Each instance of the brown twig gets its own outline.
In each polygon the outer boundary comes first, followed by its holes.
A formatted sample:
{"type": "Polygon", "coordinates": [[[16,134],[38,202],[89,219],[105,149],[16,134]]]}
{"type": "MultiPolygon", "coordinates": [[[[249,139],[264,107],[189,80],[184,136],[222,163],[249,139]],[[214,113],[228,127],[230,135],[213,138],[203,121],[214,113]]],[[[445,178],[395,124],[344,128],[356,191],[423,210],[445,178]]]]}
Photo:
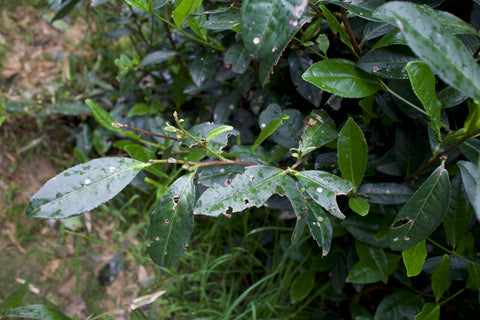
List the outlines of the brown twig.
{"type": "Polygon", "coordinates": [[[354,49],[358,56],[361,56],[362,54],[361,50],[358,44],[355,36],[348,21],[347,14],[346,16],[346,11],[344,8],[340,8],[341,12],[342,21],[345,27],[347,33],[352,42],[352,44],[354,47],[354,49]]]}
{"type": "Polygon", "coordinates": [[[131,126],[127,124],[123,124],[116,122],[115,122],[111,124],[113,125],[111,126],[119,128],[124,128],[139,132],[144,135],[153,136],[172,140],[179,141],[179,139],[175,137],[165,135],[161,134],[155,133],[141,129],[134,127],[131,126]]]}

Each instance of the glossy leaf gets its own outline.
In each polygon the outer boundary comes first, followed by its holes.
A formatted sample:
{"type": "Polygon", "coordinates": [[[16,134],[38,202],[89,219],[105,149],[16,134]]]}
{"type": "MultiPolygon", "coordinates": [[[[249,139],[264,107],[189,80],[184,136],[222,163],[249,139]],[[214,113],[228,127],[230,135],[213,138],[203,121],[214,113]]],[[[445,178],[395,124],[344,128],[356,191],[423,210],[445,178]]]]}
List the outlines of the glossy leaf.
{"type": "Polygon", "coordinates": [[[206,140],[207,142],[211,140],[221,134],[229,131],[233,130],[233,127],[231,126],[224,125],[219,127],[218,127],[208,133],[206,140]]]}
{"type": "Polygon", "coordinates": [[[195,203],[195,188],[193,182],[194,174],[192,173],[181,177],[175,181],[157,201],[153,205],[148,233],[148,237],[150,242],[147,246],[147,251],[154,262],[160,265],[165,266],[171,265],[177,262],[183,254],[187,247],[193,230],[194,219],[192,211],[195,203]]]}
{"type": "Polygon", "coordinates": [[[350,181],[341,178],[328,172],[311,170],[306,170],[304,171],[296,172],[295,176],[315,202],[322,206],[326,211],[340,219],[344,219],[345,217],[338,205],[336,197],[340,195],[344,195],[351,190],[353,186],[350,181]]]}
{"type": "Polygon", "coordinates": [[[421,59],[425,61],[440,78],[454,88],[474,99],[480,100],[480,68],[469,51],[459,38],[451,34],[447,28],[443,26],[435,10],[429,7],[406,2],[391,2],[384,5],[376,11],[380,14],[390,16],[395,22],[403,34],[409,46],[421,59]]]}
{"type": "Polygon", "coordinates": [[[379,21],[379,19],[374,17],[373,13],[376,8],[385,3],[385,0],[378,0],[362,1],[354,2],[356,1],[347,2],[336,0],[325,0],[321,2],[335,4],[344,8],[352,13],[357,16],[365,19],[375,21],[379,21]]]}
{"type": "Polygon", "coordinates": [[[229,68],[236,73],[240,74],[245,72],[250,64],[252,59],[241,42],[237,42],[233,46],[229,48],[225,55],[224,60],[225,67],[229,68]]]}
{"type": "Polygon", "coordinates": [[[450,269],[450,261],[449,256],[445,254],[441,260],[436,264],[432,277],[432,282],[431,286],[437,303],[438,302],[450,285],[450,275],[449,277],[450,269]]]}
{"type": "Polygon", "coordinates": [[[173,18],[174,21],[177,26],[181,27],[184,20],[187,16],[188,15],[192,13],[202,4],[202,0],[183,0],[175,9],[172,14],[173,18]]]}
{"type": "Polygon", "coordinates": [[[203,24],[202,28],[213,30],[221,31],[226,30],[233,30],[239,32],[241,21],[241,17],[239,9],[232,5],[227,8],[221,8],[217,10],[209,10],[208,20],[203,24]]]}
{"type": "Polygon", "coordinates": [[[198,88],[206,81],[211,78],[215,74],[217,61],[218,56],[214,50],[205,50],[199,54],[197,58],[192,64],[189,69],[190,69],[190,74],[192,79],[198,88]]]}
{"type": "Polygon", "coordinates": [[[226,187],[215,185],[206,190],[200,197],[197,202],[193,213],[211,216],[217,216],[221,214],[228,215],[235,212],[241,212],[247,208],[255,206],[260,207],[276,192],[277,186],[283,184],[285,175],[284,170],[272,167],[262,166],[251,166],[246,169],[245,173],[239,175],[231,181],[231,184],[226,187]]]}
{"type": "Polygon", "coordinates": [[[289,117],[288,115],[284,115],[280,117],[280,118],[272,120],[265,125],[265,123],[260,124],[263,126],[261,131],[254,143],[250,152],[251,155],[264,141],[266,139],[274,133],[278,128],[281,125],[282,121],[288,119],[289,117]]]}
{"type": "Polygon", "coordinates": [[[414,61],[407,64],[406,68],[412,88],[417,97],[421,102],[430,118],[432,123],[432,127],[438,135],[440,134],[441,122],[441,112],[442,106],[439,100],[437,99],[435,86],[436,80],[434,75],[426,63],[419,61],[414,61]]]}
{"type": "Polygon", "coordinates": [[[314,84],[323,90],[345,98],[362,98],[373,94],[382,89],[381,81],[375,76],[368,73],[363,70],[356,67],[353,61],[341,59],[329,59],[315,63],[306,70],[302,77],[305,80],[314,84]]]}
{"type": "Polygon", "coordinates": [[[75,166],[64,171],[47,182],[31,199],[26,211],[27,217],[60,218],[66,218],[70,216],[83,213],[95,208],[112,198],[134,179],[139,172],[149,164],[132,159],[119,157],[109,157],[96,159],[86,163],[75,166]]]}
{"type": "Polygon", "coordinates": [[[388,46],[390,47],[380,48],[369,52],[364,55],[356,62],[355,66],[369,73],[371,73],[383,78],[398,79],[407,79],[406,66],[408,62],[418,60],[418,57],[413,54],[406,46],[388,46]]]}
{"type": "Polygon", "coordinates": [[[442,104],[443,108],[450,108],[456,106],[465,101],[468,97],[462,93],[449,86],[447,86],[447,87],[438,92],[437,97],[440,101],[442,104]]]}
{"type": "Polygon", "coordinates": [[[307,210],[307,205],[305,199],[303,195],[298,188],[298,186],[295,180],[289,176],[285,176],[283,184],[281,186],[284,192],[279,192],[280,195],[285,195],[288,199],[294,210],[296,217],[296,223],[291,239],[291,245],[295,244],[300,240],[304,233],[305,226],[310,222],[306,220],[309,218],[309,213],[307,210]]]}
{"type": "Polygon", "coordinates": [[[377,308],[375,313],[374,320],[386,320],[384,319],[395,320],[412,319],[420,312],[423,302],[421,296],[407,291],[403,292],[394,293],[385,297],[380,303],[377,308]]]}
{"type": "Polygon", "coordinates": [[[450,185],[448,172],[440,165],[418,189],[396,216],[390,228],[389,235],[389,241],[390,247],[394,250],[405,250],[415,245],[430,235],[438,226],[444,218],[447,210],[450,196],[450,185]]]}
{"type": "Polygon", "coordinates": [[[411,187],[403,185],[396,183],[391,182],[387,183],[370,183],[359,186],[358,192],[367,195],[368,202],[372,203],[387,204],[401,204],[406,203],[413,194],[415,190],[411,187]]]}
{"type": "Polygon", "coordinates": [[[457,164],[459,166],[461,173],[463,185],[468,198],[474,209],[476,213],[478,221],[480,221],[480,207],[479,203],[480,201],[479,186],[480,174],[477,166],[470,162],[462,161],[458,161],[457,164]]]}
{"type": "Polygon", "coordinates": [[[318,108],[322,102],[322,98],[323,92],[318,88],[312,84],[307,82],[302,79],[302,74],[312,63],[310,58],[302,51],[296,51],[289,54],[288,60],[290,75],[292,81],[296,88],[296,90],[302,97],[308,101],[314,106],[318,108]]]}
{"type": "Polygon", "coordinates": [[[365,199],[359,197],[355,197],[353,198],[349,198],[349,207],[355,212],[362,216],[366,216],[368,213],[370,209],[370,207],[368,203],[365,199]]]}
{"type": "Polygon", "coordinates": [[[360,283],[364,284],[369,283],[373,283],[384,280],[386,275],[387,278],[394,273],[397,267],[400,260],[400,256],[398,255],[386,253],[385,256],[387,264],[383,271],[384,272],[379,272],[379,268],[366,262],[361,260],[354,265],[350,270],[347,277],[346,281],[352,283],[360,283]]]}
{"type": "Polygon", "coordinates": [[[314,150],[328,143],[337,138],[337,131],[335,127],[335,124],[328,114],[325,110],[313,110],[310,114],[305,120],[305,123],[302,137],[300,143],[299,150],[302,154],[304,156],[314,150]]]}
{"type": "Polygon", "coordinates": [[[454,248],[456,248],[461,239],[467,235],[467,231],[470,225],[473,212],[473,208],[468,199],[463,187],[460,175],[458,175],[451,180],[451,196],[446,216],[443,222],[443,227],[445,231],[445,234],[450,244],[454,248]]]}
{"type": "Polygon", "coordinates": [[[314,204],[310,201],[307,201],[308,213],[308,226],[311,234],[313,238],[322,249],[322,256],[325,256],[329,253],[331,245],[333,233],[332,229],[332,225],[329,219],[328,214],[320,205],[314,204]]]}
{"type": "MultiPolygon", "coordinates": [[[[298,147],[300,132],[303,126],[303,117],[300,111],[293,109],[282,110],[277,104],[273,103],[260,113],[259,120],[259,125],[262,130],[273,120],[284,118],[285,119],[276,129],[270,136],[271,139],[278,144],[287,148],[293,148],[298,147]],[[288,119],[283,117],[288,116],[288,119]]],[[[270,130],[264,133],[268,134],[270,130]]]]}
{"type": "Polygon", "coordinates": [[[338,159],[340,170],[344,178],[352,182],[357,188],[359,185],[363,178],[366,169],[367,161],[367,144],[364,135],[362,131],[352,118],[349,118],[339,133],[337,147],[338,159]]]}
{"type": "Polygon", "coordinates": [[[292,283],[290,287],[290,294],[291,302],[294,303],[301,301],[307,297],[315,286],[315,272],[311,271],[305,271],[297,276],[292,283]]]}
{"type": "Polygon", "coordinates": [[[9,310],[2,316],[8,317],[25,318],[29,319],[50,320],[69,320],[71,319],[61,312],[51,307],[43,305],[37,304],[32,305],[24,306],[17,307],[9,310]]]}
{"type": "Polygon", "coordinates": [[[421,312],[419,313],[415,316],[414,320],[439,320],[440,318],[440,305],[433,303],[426,303],[423,307],[421,312]]]}
{"type": "Polygon", "coordinates": [[[333,34],[339,34],[340,36],[340,40],[356,55],[357,55],[354,48],[350,38],[347,33],[343,27],[337,19],[328,9],[328,8],[323,5],[318,6],[324,15],[329,27],[333,34]]]}
{"type": "Polygon", "coordinates": [[[402,256],[404,264],[406,268],[408,277],[417,276],[422,271],[422,267],[425,261],[427,254],[425,239],[420,242],[407,250],[402,251],[402,256]]]}
{"type": "Polygon", "coordinates": [[[259,76],[261,84],[266,84],[274,66],[275,66],[288,43],[296,32],[300,29],[305,22],[304,14],[308,8],[308,0],[248,0],[242,2],[241,13],[241,32],[244,44],[248,53],[253,55],[259,62],[259,76]]]}
{"type": "Polygon", "coordinates": [[[480,103],[477,101],[468,101],[469,114],[465,120],[464,127],[465,128],[467,133],[471,134],[475,132],[480,129],[480,103]]]}

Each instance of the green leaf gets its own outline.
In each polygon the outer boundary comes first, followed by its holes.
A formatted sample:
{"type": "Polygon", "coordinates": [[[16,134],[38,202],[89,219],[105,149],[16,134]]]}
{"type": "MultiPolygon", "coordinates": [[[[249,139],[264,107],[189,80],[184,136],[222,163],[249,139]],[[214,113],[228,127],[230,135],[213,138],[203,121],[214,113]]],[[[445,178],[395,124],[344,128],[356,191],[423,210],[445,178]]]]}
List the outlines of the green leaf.
{"type": "Polygon", "coordinates": [[[137,8],[142,10],[146,12],[149,12],[148,3],[147,5],[146,0],[122,0],[126,3],[137,8]]]}
{"type": "Polygon", "coordinates": [[[422,267],[425,261],[427,254],[426,246],[425,244],[425,240],[422,241],[410,248],[402,252],[402,256],[404,264],[407,270],[408,277],[417,276],[422,271],[422,267]]]}
{"type": "MultiPolygon", "coordinates": [[[[208,31],[207,29],[203,27],[206,23],[207,19],[206,15],[202,14],[198,15],[195,15],[186,20],[186,22],[192,31],[199,37],[204,40],[207,40],[208,36],[208,31]]],[[[199,7],[195,9],[193,13],[203,13],[204,9],[203,5],[200,5],[199,7]]]]}
{"type": "Polygon", "coordinates": [[[372,73],[380,77],[392,79],[408,79],[405,68],[408,62],[418,60],[418,57],[413,54],[406,46],[391,46],[370,51],[364,55],[356,62],[355,66],[369,73],[372,73]]]}
{"type": "Polygon", "coordinates": [[[291,80],[295,86],[297,92],[304,98],[317,108],[319,107],[322,101],[323,92],[317,87],[310,83],[309,83],[302,79],[302,75],[305,70],[312,64],[310,57],[300,50],[290,52],[288,57],[289,71],[291,80]]]}
{"type": "Polygon", "coordinates": [[[478,191],[480,186],[479,187],[480,174],[477,166],[471,162],[463,161],[458,161],[457,164],[460,169],[461,174],[464,188],[468,198],[474,209],[476,213],[478,219],[480,222],[480,205],[479,207],[480,199],[480,195],[478,191]]]}
{"type": "Polygon", "coordinates": [[[335,95],[347,98],[362,98],[373,94],[382,89],[381,81],[375,76],[368,73],[363,70],[356,67],[353,61],[342,59],[330,59],[320,61],[315,63],[306,70],[302,77],[306,81],[310,82],[322,89],[335,95]]]}
{"type": "MultiPolygon", "coordinates": [[[[206,140],[210,133],[220,128],[225,127],[225,125],[214,123],[202,123],[192,127],[192,128],[187,131],[192,135],[202,140],[204,138],[208,146],[216,152],[220,152],[228,144],[228,140],[229,136],[233,135],[237,135],[240,133],[236,130],[232,130],[232,129],[224,131],[222,128],[221,132],[217,132],[212,135],[214,135],[210,140],[206,140]]],[[[197,143],[189,137],[185,137],[183,143],[191,147],[197,143]]]]}
{"type": "Polygon", "coordinates": [[[442,106],[436,95],[435,84],[436,80],[434,74],[425,62],[417,61],[412,61],[407,64],[406,68],[413,91],[421,102],[430,118],[432,122],[432,127],[438,135],[440,134],[441,122],[441,112],[442,106]]]}
{"type": "Polygon", "coordinates": [[[32,319],[47,320],[69,320],[71,319],[64,314],[57,310],[51,307],[38,304],[33,305],[22,306],[10,309],[3,315],[6,317],[12,317],[32,319]]]}
{"type": "Polygon", "coordinates": [[[306,171],[296,172],[295,176],[315,202],[322,206],[326,211],[340,219],[345,219],[345,215],[341,212],[336,199],[338,195],[346,195],[353,187],[350,181],[341,178],[328,172],[311,170],[304,170],[306,171]]]}
{"type": "Polygon", "coordinates": [[[161,111],[167,107],[167,106],[161,103],[157,102],[151,102],[149,103],[139,103],[133,106],[131,110],[129,111],[128,116],[130,117],[134,116],[151,115],[155,114],[161,111]]]}
{"type": "Polygon", "coordinates": [[[148,237],[151,241],[147,246],[147,251],[154,262],[162,266],[168,266],[174,264],[180,259],[187,247],[193,230],[194,218],[192,212],[195,202],[195,187],[193,183],[194,173],[192,173],[178,178],[153,205],[148,233],[148,237]]]}
{"type": "Polygon", "coordinates": [[[319,7],[324,15],[332,32],[334,35],[338,34],[340,35],[340,39],[358,58],[358,56],[352,44],[349,36],[335,16],[323,5],[320,5],[319,7]]]}
{"type": "MultiPolygon", "coordinates": [[[[158,159],[155,151],[137,144],[133,144],[125,146],[124,150],[127,151],[130,157],[136,160],[147,163],[150,159],[158,159]]],[[[158,177],[169,179],[169,176],[161,170],[160,164],[155,164],[146,166],[144,170],[151,173],[156,175],[158,177]]]]}
{"type": "Polygon", "coordinates": [[[296,303],[306,298],[311,292],[315,285],[315,271],[305,271],[297,276],[290,287],[290,293],[291,303],[296,303]]]}
{"type": "Polygon", "coordinates": [[[389,241],[390,247],[394,250],[405,250],[415,245],[430,235],[438,226],[442,221],[446,214],[450,197],[450,185],[448,172],[440,165],[419,188],[396,216],[389,230],[389,241]]]}
{"type": "Polygon", "coordinates": [[[322,256],[326,256],[330,250],[333,235],[332,230],[332,225],[328,216],[328,214],[321,206],[314,204],[310,201],[307,201],[308,215],[308,226],[311,234],[313,238],[322,249],[322,256]]]}
{"type": "Polygon", "coordinates": [[[87,98],[86,103],[93,115],[96,121],[103,127],[111,131],[116,132],[131,138],[135,140],[140,140],[140,135],[135,134],[130,131],[124,131],[121,129],[112,125],[114,123],[116,123],[115,119],[105,110],[89,99],[87,98]]]}
{"type": "Polygon", "coordinates": [[[355,197],[353,198],[349,198],[349,207],[355,212],[362,216],[366,216],[370,210],[370,206],[368,202],[364,199],[359,197],[355,197]]]}
{"type": "Polygon", "coordinates": [[[134,179],[138,172],[149,164],[132,159],[119,157],[112,157],[97,159],[69,168],[47,182],[31,199],[26,211],[27,217],[60,218],[66,218],[73,215],[84,213],[98,206],[112,198],[134,179]]]}
{"type": "Polygon", "coordinates": [[[232,131],[234,128],[231,126],[227,125],[223,125],[223,126],[218,127],[208,133],[206,140],[207,142],[211,140],[219,135],[228,131],[232,131]]]}
{"type": "MultiPolygon", "coordinates": [[[[271,120],[270,122],[263,127],[260,133],[254,143],[250,152],[250,156],[263,142],[263,141],[273,134],[281,124],[283,120],[289,119],[289,115],[284,115],[280,117],[281,118],[271,120]]],[[[261,126],[264,124],[263,122],[261,126]]]]}
{"type": "Polygon", "coordinates": [[[81,1],[79,0],[65,0],[67,1],[62,1],[61,7],[60,8],[50,22],[51,23],[52,23],[57,20],[61,19],[70,13],[70,11],[74,9],[76,5],[81,1]]]}
{"type": "Polygon", "coordinates": [[[443,222],[443,227],[445,231],[445,234],[452,248],[456,248],[461,239],[467,235],[467,231],[470,225],[473,212],[473,208],[468,199],[462,185],[460,175],[456,175],[451,182],[451,196],[446,216],[443,222]]]}
{"type": "MultiPolygon", "coordinates": [[[[298,147],[301,132],[303,125],[303,117],[300,111],[295,109],[290,109],[282,110],[276,103],[271,103],[265,110],[260,113],[259,120],[259,125],[262,130],[273,120],[284,118],[285,120],[280,123],[276,129],[270,136],[271,139],[278,144],[287,148],[294,148],[298,147]],[[283,117],[288,116],[288,119],[283,117]]],[[[269,133],[276,123],[274,123],[265,134],[269,133]]]]}
{"type": "Polygon", "coordinates": [[[201,4],[202,6],[202,0],[183,0],[175,9],[172,14],[174,22],[178,27],[182,27],[183,21],[187,15],[188,15],[194,12],[201,4]]]}
{"type": "Polygon", "coordinates": [[[213,30],[221,31],[230,30],[234,30],[235,32],[239,32],[241,21],[240,9],[235,7],[233,4],[229,7],[225,7],[215,10],[208,10],[208,14],[209,12],[208,21],[201,26],[206,29],[213,30]]]}
{"type": "Polygon", "coordinates": [[[349,11],[355,15],[361,18],[373,21],[381,21],[373,16],[373,12],[376,8],[385,3],[385,0],[376,0],[362,1],[354,2],[356,1],[347,2],[336,0],[321,0],[324,2],[335,4],[349,11]]]}
{"type": "Polygon", "coordinates": [[[176,51],[172,51],[160,50],[162,51],[157,51],[147,54],[142,60],[138,66],[139,68],[142,67],[153,65],[157,65],[167,61],[176,55],[176,51]]]}
{"type": "Polygon", "coordinates": [[[307,210],[307,205],[305,199],[303,195],[298,188],[297,182],[289,176],[285,176],[283,184],[281,185],[281,189],[283,189],[284,193],[278,193],[281,195],[286,195],[291,204],[294,211],[297,219],[295,227],[293,233],[292,232],[291,245],[295,244],[302,238],[304,231],[305,227],[308,222],[309,214],[307,210]]]}
{"type": "Polygon", "coordinates": [[[374,283],[379,281],[383,281],[386,276],[387,280],[389,276],[394,273],[397,267],[400,260],[400,255],[390,254],[385,254],[387,265],[383,270],[383,272],[379,272],[379,268],[365,261],[361,260],[354,265],[350,270],[347,277],[346,281],[350,283],[359,283],[363,284],[368,283],[374,283]]]}
{"type": "Polygon", "coordinates": [[[472,56],[470,52],[460,39],[450,33],[448,27],[443,26],[436,10],[427,6],[422,6],[407,2],[390,2],[379,8],[376,12],[383,15],[385,14],[394,19],[397,25],[402,32],[409,46],[414,52],[418,56],[427,63],[436,74],[445,82],[454,88],[474,99],[480,100],[480,68],[472,56]]]}
{"type": "Polygon", "coordinates": [[[356,239],[372,246],[387,248],[388,246],[388,242],[386,238],[382,238],[377,241],[377,234],[381,226],[382,218],[372,215],[366,217],[362,217],[358,215],[353,215],[348,217],[348,218],[341,222],[341,225],[346,228],[349,233],[356,239]]]}
{"type": "Polygon", "coordinates": [[[413,319],[415,315],[419,313],[423,304],[421,296],[407,291],[403,292],[394,293],[385,297],[380,303],[377,308],[375,312],[374,320],[396,320],[413,319]]]}
{"type": "Polygon", "coordinates": [[[425,303],[423,307],[421,312],[416,315],[414,319],[415,320],[439,320],[440,318],[440,305],[433,303],[425,303]]]}
{"type": "Polygon", "coordinates": [[[337,145],[338,160],[341,173],[345,179],[350,180],[357,188],[359,185],[363,178],[366,169],[367,161],[367,144],[364,135],[362,131],[352,118],[349,118],[339,133],[337,145]]]}
{"type": "Polygon", "coordinates": [[[402,204],[408,201],[408,200],[414,192],[414,189],[408,186],[396,183],[390,182],[392,183],[370,183],[359,186],[358,192],[367,195],[368,202],[372,203],[387,204],[402,204]]]}
{"type": "Polygon", "coordinates": [[[437,303],[438,302],[450,285],[450,261],[449,257],[446,253],[441,260],[436,264],[432,277],[432,281],[431,285],[437,303]]]}
{"type": "Polygon", "coordinates": [[[268,82],[269,76],[288,43],[294,35],[302,26],[305,22],[304,14],[307,10],[308,6],[308,1],[304,0],[247,0],[242,2],[241,13],[241,32],[245,48],[249,54],[252,54],[259,63],[259,70],[258,74],[261,82],[264,86],[268,82]]]}
{"type": "Polygon", "coordinates": [[[195,60],[190,67],[190,74],[193,80],[197,87],[200,87],[204,82],[210,78],[215,74],[217,61],[218,57],[217,53],[213,50],[204,50],[197,56],[195,60]]]}
{"type": "Polygon", "coordinates": [[[474,284],[478,291],[480,291],[480,264],[469,263],[468,268],[468,273],[471,280],[474,284]]]}
{"type": "Polygon", "coordinates": [[[366,264],[369,268],[373,269],[377,269],[378,276],[382,282],[387,283],[388,279],[388,262],[386,254],[382,248],[375,247],[364,244],[360,241],[356,241],[355,244],[356,251],[359,258],[362,262],[366,264]]]}
{"type": "Polygon", "coordinates": [[[437,97],[440,101],[444,109],[445,108],[450,108],[456,106],[465,101],[468,97],[462,93],[453,88],[449,86],[447,86],[439,92],[438,91],[437,97]]]}
{"type": "Polygon", "coordinates": [[[226,53],[224,59],[224,63],[225,67],[230,69],[234,72],[240,74],[245,72],[250,64],[252,59],[241,42],[237,42],[231,47],[229,49],[226,53]]]}
{"type": "Polygon", "coordinates": [[[480,129],[480,103],[477,101],[469,101],[468,104],[469,113],[466,119],[464,124],[464,128],[466,129],[467,134],[470,134],[480,129]]]}
{"type": "Polygon", "coordinates": [[[328,114],[325,110],[313,110],[309,116],[305,120],[304,131],[300,142],[299,151],[304,156],[314,150],[328,143],[337,138],[337,131],[335,127],[335,124],[328,114]]]}
{"type": "Polygon", "coordinates": [[[197,202],[193,213],[211,216],[217,216],[221,214],[229,216],[230,212],[239,212],[253,206],[260,207],[276,192],[277,186],[284,184],[285,171],[277,168],[258,165],[259,166],[251,166],[246,169],[245,173],[239,175],[226,187],[215,185],[206,190],[200,197],[197,202]]]}
{"type": "Polygon", "coordinates": [[[5,299],[0,305],[0,316],[4,314],[9,310],[13,308],[17,307],[22,304],[23,300],[25,296],[28,291],[28,283],[26,283],[19,287],[13,292],[8,296],[5,299]]]}

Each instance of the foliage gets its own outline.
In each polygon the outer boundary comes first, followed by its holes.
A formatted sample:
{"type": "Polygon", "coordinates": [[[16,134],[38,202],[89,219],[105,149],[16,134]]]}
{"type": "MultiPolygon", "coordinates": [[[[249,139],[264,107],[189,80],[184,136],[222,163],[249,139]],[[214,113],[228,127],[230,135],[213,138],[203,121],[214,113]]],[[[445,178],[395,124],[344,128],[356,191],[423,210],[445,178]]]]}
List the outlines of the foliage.
{"type": "MultiPolygon", "coordinates": [[[[301,304],[301,312],[277,313],[275,317],[310,317],[313,310],[325,316],[370,319],[437,319],[450,309],[470,319],[478,305],[479,274],[478,243],[480,213],[479,168],[480,101],[479,33],[464,20],[476,21],[480,10],[478,2],[470,3],[468,16],[456,17],[442,1],[388,2],[382,0],[362,1],[261,0],[227,4],[223,1],[199,1],[125,0],[115,29],[108,32],[122,39],[127,37],[136,51],[122,50],[115,61],[118,71],[117,90],[105,91],[85,101],[91,114],[101,126],[85,138],[100,154],[113,153],[112,147],[122,150],[123,156],[99,158],[69,169],[47,182],[32,198],[27,211],[27,216],[63,218],[90,210],[108,200],[133,180],[146,193],[154,195],[146,246],[153,261],[163,266],[175,265],[187,249],[196,222],[204,216],[235,219],[239,212],[259,212],[262,206],[289,213],[291,230],[290,249],[308,246],[310,262],[305,262],[305,270],[288,270],[291,304],[301,304]],[[344,310],[331,311],[337,302],[349,303],[348,316],[344,310]],[[320,284],[327,283],[333,288],[329,292],[320,284]],[[321,268],[314,267],[314,261],[321,261],[321,268]],[[105,104],[104,100],[114,100],[114,105],[105,104]],[[115,138],[114,145],[105,142],[115,138]]],[[[245,297],[278,275],[274,272],[252,280],[244,293],[232,302],[224,318],[258,317],[255,301],[245,297]]],[[[93,2],[99,7],[115,5],[107,1],[93,2]]],[[[67,11],[66,3],[57,13],[58,18],[67,11]]],[[[73,7],[78,1],[66,1],[73,7]]]]}

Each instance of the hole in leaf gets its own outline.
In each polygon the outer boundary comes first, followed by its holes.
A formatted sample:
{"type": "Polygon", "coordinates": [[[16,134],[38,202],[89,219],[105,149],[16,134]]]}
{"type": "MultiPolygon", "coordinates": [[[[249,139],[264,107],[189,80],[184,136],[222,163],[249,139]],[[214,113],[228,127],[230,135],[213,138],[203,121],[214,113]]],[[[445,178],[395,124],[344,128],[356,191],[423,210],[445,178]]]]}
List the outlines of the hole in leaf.
{"type": "Polygon", "coordinates": [[[245,198],[244,201],[244,205],[248,206],[250,204],[250,200],[247,198],[245,198]]]}
{"type": "Polygon", "coordinates": [[[397,229],[405,227],[407,224],[411,224],[409,228],[410,230],[413,225],[414,221],[414,220],[407,217],[393,222],[390,227],[392,229],[397,229]]]}

